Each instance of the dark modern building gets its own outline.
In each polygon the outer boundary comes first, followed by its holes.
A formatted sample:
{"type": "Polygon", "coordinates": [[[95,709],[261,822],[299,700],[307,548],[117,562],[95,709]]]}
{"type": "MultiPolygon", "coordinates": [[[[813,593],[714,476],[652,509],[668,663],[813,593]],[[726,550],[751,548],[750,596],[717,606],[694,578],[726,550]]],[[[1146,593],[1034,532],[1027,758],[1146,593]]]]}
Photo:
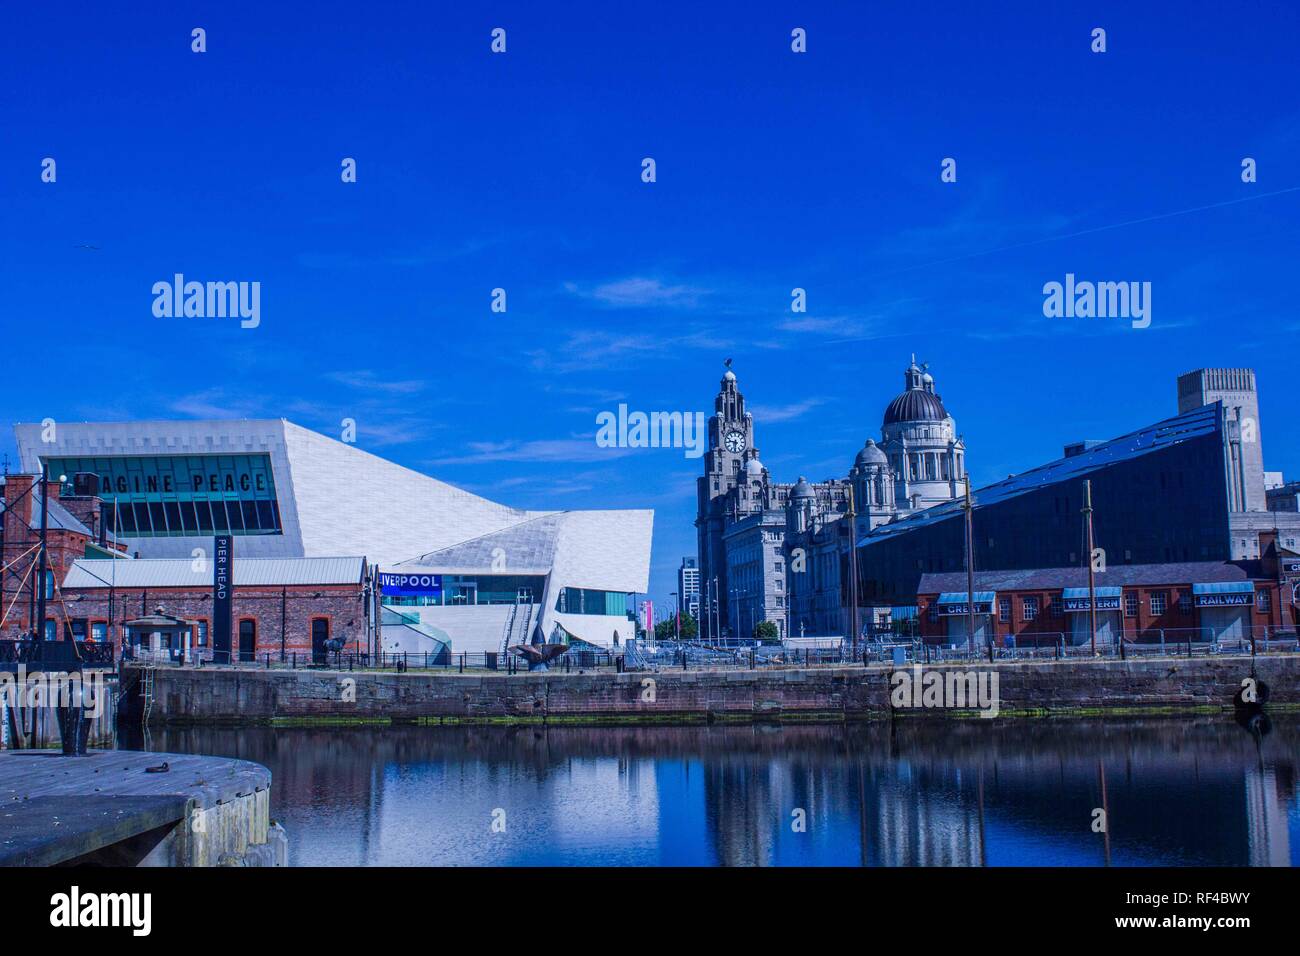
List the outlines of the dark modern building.
{"type": "MultiPolygon", "coordinates": [[[[1066,446],[1060,459],[975,491],[971,518],[974,565],[978,572],[1040,572],[1050,576],[1064,569],[1086,569],[1089,558],[1083,518],[1085,483],[1090,486],[1094,535],[1093,565],[1111,572],[1123,567],[1219,563],[1273,562],[1264,577],[1275,582],[1286,612],[1270,624],[1292,625],[1299,576],[1285,572],[1300,554],[1300,515],[1283,510],[1265,499],[1263,454],[1254,373],[1249,369],[1203,369],[1178,377],[1178,415],[1107,442],[1077,442],[1066,446]]],[[[966,570],[965,508],[956,500],[902,516],[858,538],[859,590],[866,606],[914,608],[926,590],[922,578],[966,570]]],[[[1216,579],[1167,581],[1168,574],[1148,571],[1141,582],[1154,586],[1210,584],[1216,579]]],[[[1179,627],[1200,628],[1203,623],[1194,614],[1179,622],[1179,627]]]]}
{"type": "MultiPolygon", "coordinates": [[[[977,490],[972,518],[974,566],[981,571],[1083,567],[1087,550],[1083,533],[1084,481],[1091,482],[1095,544],[1106,566],[1197,561],[1227,561],[1230,557],[1228,496],[1224,458],[1225,437],[1222,406],[1215,403],[1090,448],[1077,446],[1069,456],[977,490]]],[[[860,593],[865,604],[913,605],[923,575],[965,569],[964,504],[953,502],[921,511],[880,527],[859,540],[860,593]]]]}

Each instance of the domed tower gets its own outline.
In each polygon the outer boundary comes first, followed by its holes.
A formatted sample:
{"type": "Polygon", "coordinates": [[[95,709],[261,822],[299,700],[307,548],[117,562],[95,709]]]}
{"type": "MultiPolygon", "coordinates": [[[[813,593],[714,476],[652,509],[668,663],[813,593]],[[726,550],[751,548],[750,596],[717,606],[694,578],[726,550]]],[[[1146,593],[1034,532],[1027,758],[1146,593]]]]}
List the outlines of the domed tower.
{"type": "Polygon", "coordinates": [[[849,476],[852,482],[858,534],[863,534],[890,520],[896,512],[896,506],[893,476],[887,456],[872,439],[868,439],[857,455],[849,476]]]}
{"type": "Polygon", "coordinates": [[[965,445],[935,388],[934,378],[928,371],[928,366],[917,367],[914,356],[905,373],[905,390],[891,401],[886,409],[882,425],[882,447],[893,473],[895,502],[900,510],[924,508],[959,497],[959,487],[965,472],[965,445]]]}
{"type": "Polygon", "coordinates": [[[767,470],[754,451],[752,456],[745,462],[742,469],[742,479],[739,483],[739,510],[748,513],[760,511],[766,507],[769,496],[768,482],[769,478],[767,470]]]}
{"type": "Polygon", "coordinates": [[[803,533],[813,527],[815,518],[816,500],[815,493],[805,477],[801,476],[791,489],[787,506],[787,528],[794,533],[803,533]]]}

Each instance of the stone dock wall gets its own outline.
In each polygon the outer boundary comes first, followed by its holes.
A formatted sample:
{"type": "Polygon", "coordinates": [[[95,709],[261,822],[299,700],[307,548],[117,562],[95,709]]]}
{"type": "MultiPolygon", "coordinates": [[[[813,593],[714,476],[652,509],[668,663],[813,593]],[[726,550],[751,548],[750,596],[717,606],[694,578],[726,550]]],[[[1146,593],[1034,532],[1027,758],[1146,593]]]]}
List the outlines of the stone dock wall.
{"type": "MultiPolygon", "coordinates": [[[[531,722],[785,719],[790,720],[870,719],[897,716],[969,716],[971,708],[894,705],[896,688],[919,673],[912,667],[828,667],[786,670],[662,671],[653,673],[517,674],[402,673],[220,668],[161,668],[156,671],[151,720],[161,723],[252,723],[339,720],[531,722]]],[[[1300,705],[1300,655],[1235,657],[975,663],[926,666],[920,672],[923,683],[929,673],[982,681],[987,692],[995,675],[997,707],[1003,716],[1230,710],[1244,679],[1253,676],[1268,687],[1270,709],[1300,705]]],[[[139,704],[130,693],[123,701],[124,719],[140,719],[139,704]]],[[[918,705],[924,701],[919,686],[914,698],[918,705]]],[[[133,683],[128,666],[123,685],[133,683]]]]}

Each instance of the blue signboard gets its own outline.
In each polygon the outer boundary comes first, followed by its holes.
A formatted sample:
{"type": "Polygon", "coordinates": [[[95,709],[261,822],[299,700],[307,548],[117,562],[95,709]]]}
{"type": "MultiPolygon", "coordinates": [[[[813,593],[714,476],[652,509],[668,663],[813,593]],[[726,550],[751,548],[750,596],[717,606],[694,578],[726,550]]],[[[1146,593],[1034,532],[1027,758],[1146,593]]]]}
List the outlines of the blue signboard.
{"type": "Polygon", "coordinates": [[[399,595],[441,595],[443,586],[441,574],[379,572],[380,589],[384,594],[399,595]]]}
{"type": "MultiPolygon", "coordinates": [[[[1064,601],[1064,609],[1068,612],[1082,612],[1091,610],[1089,599],[1085,597],[1078,598],[1066,597],[1064,601]]],[[[1097,596],[1097,611],[1116,611],[1121,609],[1121,598],[1117,596],[1097,596]]]]}
{"type": "Polygon", "coordinates": [[[1245,606],[1251,604],[1253,597],[1253,592],[1249,593],[1230,593],[1200,594],[1196,595],[1196,606],[1203,607],[1245,606]]]}
{"type": "MultiPolygon", "coordinates": [[[[967,603],[947,603],[939,605],[939,616],[957,616],[968,615],[970,611],[967,603]]],[[[979,615],[991,615],[991,602],[976,601],[974,605],[974,614],[979,615]]]]}

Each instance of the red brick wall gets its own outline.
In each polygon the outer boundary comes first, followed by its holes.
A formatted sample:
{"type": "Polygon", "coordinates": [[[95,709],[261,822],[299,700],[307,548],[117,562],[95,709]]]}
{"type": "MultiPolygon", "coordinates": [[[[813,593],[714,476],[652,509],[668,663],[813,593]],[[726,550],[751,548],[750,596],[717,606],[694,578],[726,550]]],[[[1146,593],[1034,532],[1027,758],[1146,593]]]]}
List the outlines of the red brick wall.
{"type": "MultiPolygon", "coordinates": [[[[331,586],[291,586],[283,590],[277,587],[235,588],[232,603],[232,654],[237,657],[239,649],[239,622],[245,618],[255,621],[256,653],[259,660],[268,653],[278,661],[282,650],[282,609],[283,605],[283,650],[287,660],[296,654],[300,661],[312,658],[311,620],[320,616],[330,621],[329,637],[345,637],[347,650],[366,651],[366,620],[362,586],[358,585],[331,586]]],[[[158,588],[154,589],[115,589],[113,616],[119,638],[125,622],[162,609],[164,614],[209,623],[207,651],[211,649],[212,602],[210,589],[158,588]]],[[[108,589],[68,591],[65,596],[68,616],[96,621],[108,621],[108,589]]],[[[63,607],[51,607],[49,614],[63,620],[63,607]]]]}
{"type": "MultiPolygon", "coordinates": [[[[3,575],[3,583],[0,587],[0,638],[13,639],[28,632],[35,626],[30,611],[32,588],[38,586],[38,555],[34,549],[40,534],[26,523],[33,517],[39,523],[39,507],[33,507],[31,494],[24,495],[34,482],[32,476],[7,476],[4,492],[6,503],[17,501],[17,505],[5,511],[3,561],[9,568],[3,575]]],[[[74,561],[85,556],[86,544],[93,543],[89,536],[76,532],[50,528],[47,533],[47,566],[57,586],[53,597],[47,599],[47,618],[54,617],[60,603],[60,588],[74,561]]],[[[52,480],[48,485],[50,501],[59,500],[59,483],[52,480]]],[[[92,499],[76,499],[84,502],[92,499]]]]}
{"type": "MultiPolygon", "coordinates": [[[[1168,641],[1184,641],[1190,631],[1199,631],[1201,624],[1199,611],[1196,607],[1191,584],[1125,587],[1121,599],[1121,616],[1126,637],[1130,639],[1163,629],[1168,641]],[[1164,591],[1167,599],[1164,613],[1156,616],[1151,609],[1151,595],[1164,591]],[[1137,617],[1131,617],[1126,614],[1127,596],[1131,593],[1139,597],[1137,617]],[[1185,613],[1180,607],[1179,596],[1185,592],[1192,603],[1185,613]]],[[[1015,636],[1069,632],[1071,615],[1064,611],[1059,619],[1051,615],[1051,599],[1062,595],[1062,590],[999,591],[993,609],[993,624],[997,643],[1001,645],[1009,634],[1015,636]],[[1025,620],[1023,597],[1036,597],[1040,606],[1035,620],[1025,620]],[[1005,622],[999,618],[999,602],[1004,598],[1011,599],[1011,621],[1005,622]]],[[[1257,599],[1252,608],[1250,620],[1260,634],[1263,627],[1283,627],[1281,612],[1282,591],[1276,582],[1255,581],[1256,591],[1270,592],[1270,609],[1260,612],[1257,599]]],[[[938,594],[918,595],[917,602],[920,618],[920,634],[933,643],[947,638],[946,618],[930,619],[930,608],[938,599],[938,594]]]]}

